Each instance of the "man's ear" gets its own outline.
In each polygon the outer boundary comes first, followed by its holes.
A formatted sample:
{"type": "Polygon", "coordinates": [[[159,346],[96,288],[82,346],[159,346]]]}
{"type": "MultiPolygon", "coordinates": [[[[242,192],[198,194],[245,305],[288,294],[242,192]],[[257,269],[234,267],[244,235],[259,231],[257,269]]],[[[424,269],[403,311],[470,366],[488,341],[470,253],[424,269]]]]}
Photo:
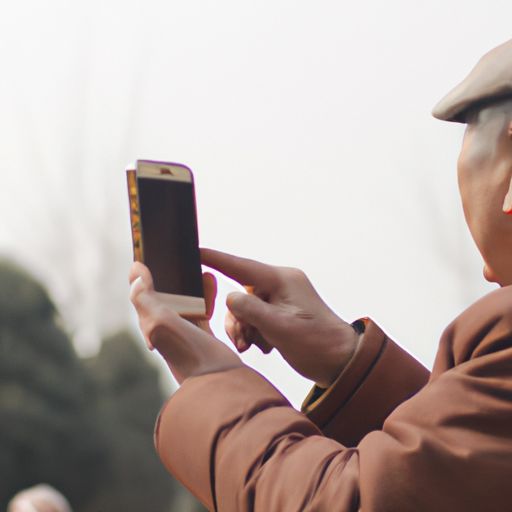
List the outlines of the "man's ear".
{"type": "MultiPolygon", "coordinates": [[[[505,214],[512,215],[512,175],[511,177],[507,193],[504,199],[502,210],[505,214]]],[[[510,140],[511,138],[512,140],[512,119],[509,123],[507,130],[507,134],[510,140]]]]}
{"type": "MultiPolygon", "coordinates": [[[[503,212],[509,215],[512,215],[512,175],[511,177],[508,190],[506,196],[505,196],[502,208],[503,212]]],[[[511,135],[512,122],[510,126],[509,124],[509,135],[511,135]]]]}

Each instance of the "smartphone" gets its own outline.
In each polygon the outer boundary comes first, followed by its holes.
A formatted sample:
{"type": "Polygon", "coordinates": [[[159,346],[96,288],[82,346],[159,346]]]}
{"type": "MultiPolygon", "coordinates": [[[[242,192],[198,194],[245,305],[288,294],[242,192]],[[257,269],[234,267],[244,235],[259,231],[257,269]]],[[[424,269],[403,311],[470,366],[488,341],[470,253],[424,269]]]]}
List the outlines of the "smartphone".
{"type": "Polygon", "coordinates": [[[206,313],[200,257],[197,220],[193,174],[189,168],[182,164],[145,160],[140,160],[126,170],[128,186],[134,260],[143,262],[149,269],[153,277],[155,291],[162,293],[162,299],[169,303],[177,313],[188,318],[204,318],[206,313]]]}

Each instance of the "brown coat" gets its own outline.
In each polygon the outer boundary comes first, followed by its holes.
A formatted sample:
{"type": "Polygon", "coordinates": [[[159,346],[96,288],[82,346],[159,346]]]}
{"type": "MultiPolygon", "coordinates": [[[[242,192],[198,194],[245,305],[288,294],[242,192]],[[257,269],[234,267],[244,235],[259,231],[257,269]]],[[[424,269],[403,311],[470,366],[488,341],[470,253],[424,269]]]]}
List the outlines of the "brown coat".
{"type": "Polygon", "coordinates": [[[512,511],[512,286],[490,293],[461,314],[443,333],[431,375],[370,321],[355,356],[331,388],[322,394],[316,389],[307,400],[303,413],[294,410],[280,393],[254,370],[243,368],[187,379],[162,410],[155,434],[157,450],[166,468],[190,489],[210,510],[271,512],[304,511],[451,511],[512,511]]]}

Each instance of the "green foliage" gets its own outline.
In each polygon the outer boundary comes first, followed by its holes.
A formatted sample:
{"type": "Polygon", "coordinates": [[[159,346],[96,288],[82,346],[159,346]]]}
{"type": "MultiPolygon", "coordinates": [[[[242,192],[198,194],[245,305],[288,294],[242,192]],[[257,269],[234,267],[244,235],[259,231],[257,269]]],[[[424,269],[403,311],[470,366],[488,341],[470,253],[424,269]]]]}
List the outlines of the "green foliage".
{"type": "Polygon", "coordinates": [[[94,384],[73,349],[66,335],[57,325],[54,307],[43,288],[23,271],[10,263],[0,263],[0,509],[4,510],[8,499],[16,491],[35,483],[46,482],[63,491],[73,504],[82,505],[100,486],[108,459],[107,439],[98,424],[96,413],[97,403],[94,384]]]}
{"type": "Polygon", "coordinates": [[[87,365],[98,387],[101,396],[99,407],[104,429],[108,436],[111,456],[111,473],[109,477],[109,485],[103,488],[96,498],[91,510],[119,510],[136,512],[143,510],[159,512],[167,510],[172,496],[182,491],[160,463],[153,446],[153,432],[155,420],[163,402],[163,398],[158,383],[158,373],[155,367],[149,363],[133,336],[127,332],[122,332],[105,340],[98,356],[88,361],[87,365]]]}
{"type": "Polygon", "coordinates": [[[80,359],[75,352],[69,338],[59,325],[56,310],[43,287],[21,269],[9,262],[0,261],[0,510],[5,510],[8,500],[21,489],[40,483],[48,483],[62,492],[68,499],[76,512],[122,511],[127,512],[167,512],[179,502],[180,512],[202,510],[163,469],[153,447],[153,429],[155,420],[164,400],[158,382],[158,371],[148,360],[130,332],[122,332],[105,340],[98,355],[87,360],[80,359]]]}

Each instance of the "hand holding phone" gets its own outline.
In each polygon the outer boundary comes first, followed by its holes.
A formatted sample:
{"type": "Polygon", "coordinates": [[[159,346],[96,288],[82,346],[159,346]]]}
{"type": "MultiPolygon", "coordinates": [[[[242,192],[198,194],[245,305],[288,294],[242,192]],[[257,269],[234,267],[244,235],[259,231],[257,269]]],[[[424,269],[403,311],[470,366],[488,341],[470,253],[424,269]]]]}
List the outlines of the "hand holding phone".
{"type": "Polygon", "coordinates": [[[149,268],[153,279],[154,288],[177,313],[184,317],[197,319],[206,318],[207,314],[199,249],[197,219],[193,175],[189,168],[181,164],[144,160],[138,160],[133,168],[127,169],[127,173],[134,259],[143,263],[149,268]]]}
{"type": "MultiPolygon", "coordinates": [[[[206,320],[189,321],[178,315],[165,299],[166,294],[155,292],[152,277],[147,267],[136,261],[132,266],[130,273],[131,292],[130,298],[138,314],[141,331],[150,349],[155,349],[162,355],[179,384],[190,377],[219,372],[244,366],[239,357],[222,342],[213,336],[206,320]]],[[[213,291],[211,287],[213,276],[205,273],[205,281],[206,303],[210,303],[209,294],[213,291]]]]}
{"type": "Polygon", "coordinates": [[[275,266],[209,249],[203,248],[201,252],[203,264],[220,272],[244,286],[249,293],[233,292],[227,298],[228,311],[226,321],[226,332],[239,352],[247,350],[251,344],[255,344],[264,352],[269,352],[273,346],[298,373],[324,387],[329,387],[348,363],[355,351],[360,337],[352,325],[339,318],[322,300],[305,274],[299,269],[275,266]]]}

